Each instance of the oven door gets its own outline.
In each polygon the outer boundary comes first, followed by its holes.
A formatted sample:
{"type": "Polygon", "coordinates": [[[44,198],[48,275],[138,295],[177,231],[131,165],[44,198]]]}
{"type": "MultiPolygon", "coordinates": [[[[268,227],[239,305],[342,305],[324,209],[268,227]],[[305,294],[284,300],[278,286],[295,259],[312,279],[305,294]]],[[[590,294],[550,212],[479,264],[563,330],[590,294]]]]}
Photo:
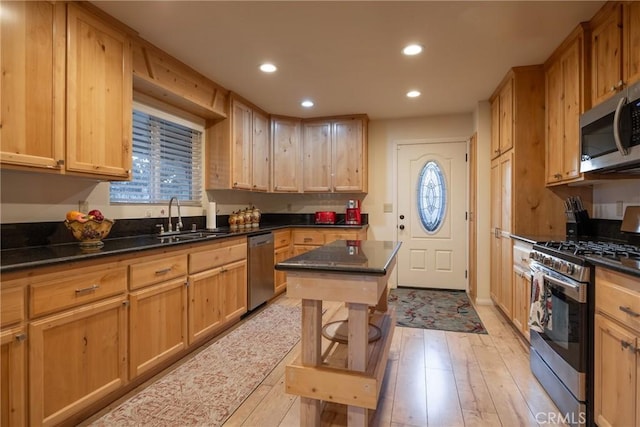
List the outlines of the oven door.
{"type": "Polygon", "coordinates": [[[531,262],[531,268],[533,272],[539,271],[543,272],[543,289],[546,300],[548,318],[543,327],[543,332],[538,334],[547,343],[549,347],[578,372],[586,372],[587,365],[588,321],[588,307],[586,301],[586,288],[587,284],[575,281],[543,266],[536,262],[531,262]]]}

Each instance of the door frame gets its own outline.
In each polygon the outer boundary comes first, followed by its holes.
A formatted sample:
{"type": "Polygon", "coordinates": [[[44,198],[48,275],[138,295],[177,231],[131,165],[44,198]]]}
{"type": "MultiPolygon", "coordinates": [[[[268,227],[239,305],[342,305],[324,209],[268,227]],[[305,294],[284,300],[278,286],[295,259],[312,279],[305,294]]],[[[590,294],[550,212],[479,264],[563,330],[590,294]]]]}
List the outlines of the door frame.
{"type": "MultiPolygon", "coordinates": [[[[465,179],[465,210],[467,213],[467,217],[465,225],[465,269],[467,272],[465,279],[465,292],[469,293],[469,239],[468,226],[469,222],[468,218],[469,208],[469,163],[469,156],[470,136],[464,137],[423,138],[393,140],[392,165],[392,190],[395,194],[394,202],[395,204],[393,211],[394,216],[395,240],[399,242],[398,235],[398,196],[397,192],[398,184],[398,154],[399,146],[404,145],[416,145],[446,143],[459,143],[464,142],[466,146],[467,157],[465,158],[467,179],[465,179]]],[[[395,283],[398,287],[399,269],[395,268],[395,283]]]]}

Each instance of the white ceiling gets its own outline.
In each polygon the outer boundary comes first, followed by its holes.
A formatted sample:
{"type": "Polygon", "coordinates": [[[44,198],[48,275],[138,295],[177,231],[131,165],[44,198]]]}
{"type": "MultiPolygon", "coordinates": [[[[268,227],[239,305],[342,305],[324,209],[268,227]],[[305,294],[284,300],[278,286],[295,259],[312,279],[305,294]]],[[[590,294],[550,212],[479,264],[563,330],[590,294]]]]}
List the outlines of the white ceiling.
{"type": "Polygon", "coordinates": [[[373,119],[382,119],[471,112],[479,100],[487,100],[510,67],[543,63],[553,51],[579,22],[589,20],[604,2],[600,1],[407,1],[283,1],[92,1],[99,7],[137,31],[142,37],[226,88],[236,92],[270,113],[300,117],[366,113],[373,119]],[[420,43],[426,48],[418,57],[404,57],[400,51],[407,43],[420,43]],[[275,74],[263,74],[257,66],[264,61],[272,62],[279,67],[275,74]],[[311,109],[304,109],[299,104],[303,98],[312,98],[317,105],[311,109]],[[405,95],[411,89],[422,91],[422,97],[409,99],[405,95]]]}

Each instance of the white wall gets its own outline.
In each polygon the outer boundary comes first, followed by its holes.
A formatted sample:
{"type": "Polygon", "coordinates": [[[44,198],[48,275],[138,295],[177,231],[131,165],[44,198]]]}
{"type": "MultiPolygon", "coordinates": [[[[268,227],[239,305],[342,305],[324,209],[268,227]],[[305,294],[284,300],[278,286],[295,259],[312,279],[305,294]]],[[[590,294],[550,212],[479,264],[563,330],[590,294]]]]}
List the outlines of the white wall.
{"type": "Polygon", "coordinates": [[[595,218],[606,219],[621,220],[625,208],[630,205],[640,206],[640,179],[634,179],[632,180],[620,180],[603,183],[595,184],[593,190],[593,215],[595,218]]]}
{"type": "MultiPolygon", "coordinates": [[[[363,204],[363,210],[369,214],[369,230],[368,239],[397,241],[396,218],[397,214],[393,160],[393,152],[396,141],[403,140],[447,138],[458,138],[466,141],[474,132],[473,114],[460,114],[453,115],[391,120],[372,120],[369,124],[369,164],[369,193],[363,204]],[[384,204],[393,204],[393,211],[389,213],[384,213],[384,204]]],[[[394,277],[391,281],[392,286],[397,283],[394,277]]]]}

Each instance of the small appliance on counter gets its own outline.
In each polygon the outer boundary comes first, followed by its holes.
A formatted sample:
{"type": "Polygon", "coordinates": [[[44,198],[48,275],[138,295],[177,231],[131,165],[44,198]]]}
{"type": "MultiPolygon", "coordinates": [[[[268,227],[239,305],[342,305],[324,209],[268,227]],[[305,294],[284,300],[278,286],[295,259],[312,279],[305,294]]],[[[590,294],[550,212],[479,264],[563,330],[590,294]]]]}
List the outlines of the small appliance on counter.
{"type": "Polygon", "coordinates": [[[336,212],[332,211],[319,211],[315,212],[315,224],[329,224],[331,225],[336,223],[336,212]]]}
{"type": "Polygon", "coordinates": [[[345,224],[350,225],[361,225],[361,219],[360,200],[349,200],[347,204],[346,212],[345,217],[345,224]]]}

